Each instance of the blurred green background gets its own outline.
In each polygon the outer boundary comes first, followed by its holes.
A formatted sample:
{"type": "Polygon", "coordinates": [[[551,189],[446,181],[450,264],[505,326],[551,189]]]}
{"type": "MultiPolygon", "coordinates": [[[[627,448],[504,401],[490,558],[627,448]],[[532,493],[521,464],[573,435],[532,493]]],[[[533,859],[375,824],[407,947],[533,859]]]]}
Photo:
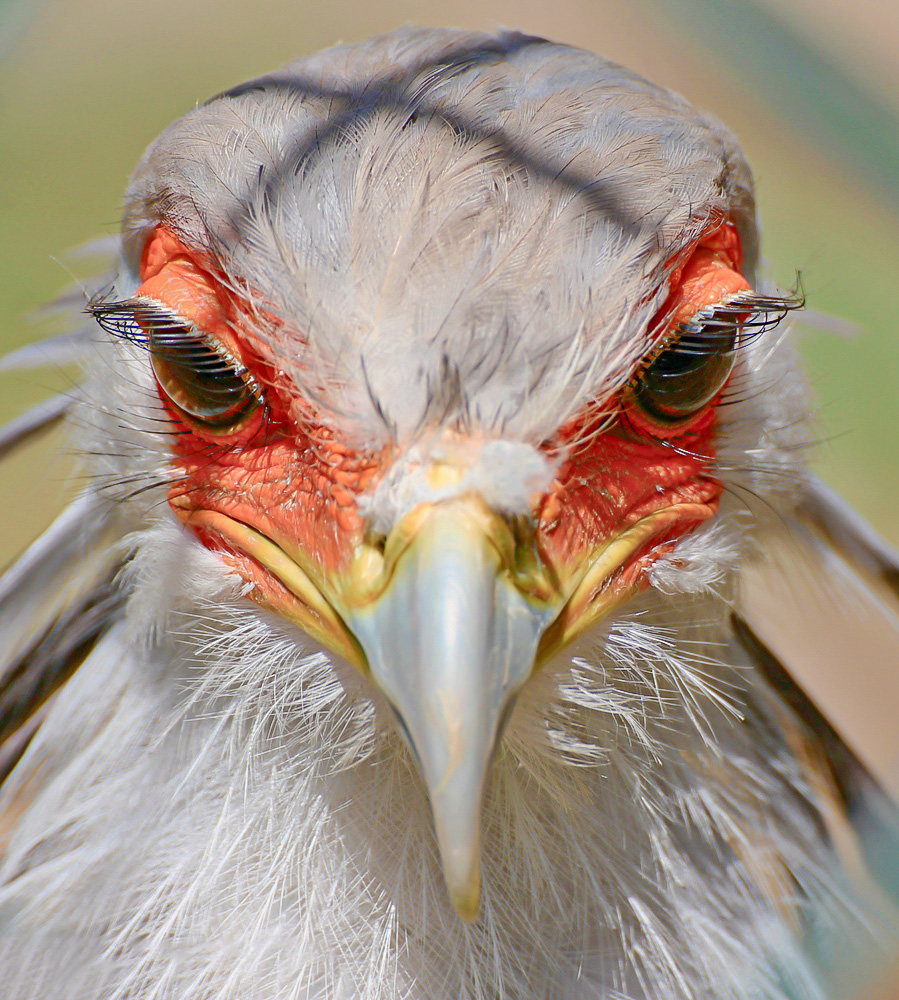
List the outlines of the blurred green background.
{"type": "MultiPolygon", "coordinates": [[[[156,0],[152,5],[104,0],[0,0],[0,344],[12,348],[41,334],[27,316],[86,268],[64,257],[69,249],[115,231],[127,176],[144,148],[163,127],[197,102],[236,82],[338,40],[357,40],[408,21],[486,28],[506,25],[594,49],[672,88],[719,116],[740,136],[756,172],[765,253],[772,275],[789,286],[800,269],[811,308],[849,320],[858,330],[853,338],[809,331],[800,339],[819,402],[815,467],[890,539],[899,542],[899,516],[894,498],[899,490],[899,357],[892,328],[897,210],[897,70],[892,49],[899,24],[899,6],[879,0],[665,0],[448,0],[430,5],[404,0],[313,3],[308,0],[156,0]]],[[[69,460],[54,458],[59,437],[51,437],[1,467],[0,556],[4,561],[38,532],[61,503],[69,460]]],[[[43,370],[1,377],[0,418],[9,417],[54,387],[67,385],[73,373],[43,370]]]]}
{"type": "MultiPolygon", "coordinates": [[[[895,544],[899,542],[899,352],[893,331],[899,163],[899,70],[895,57],[899,7],[894,0],[448,0],[429,5],[411,0],[156,0],[151,4],[103,0],[0,0],[0,353],[36,338],[54,324],[34,324],[27,317],[89,266],[65,257],[70,248],[116,232],[121,198],[130,171],[149,142],[177,116],[221,89],[339,40],[354,41],[408,22],[480,28],[513,27],[598,51],[670,87],[721,118],[741,139],[755,171],[769,273],[788,286],[800,270],[811,309],[845,320],[857,331],[852,338],[810,328],[799,339],[818,398],[814,467],[895,544]]],[[[0,561],[6,562],[48,522],[63,501],[71,460],[57,455],[61,437],[55,433],[0,466],[0,561]]],[[[74,372],[39,371],[0,376],[0,420],[7,419],[52,390],[71,384],[74,372]]],[[[844,679],[847,699],[863,682],[855,669],[844,679]]],[[[895,982],[871,1000],[896,1000],[895,982]]]]}

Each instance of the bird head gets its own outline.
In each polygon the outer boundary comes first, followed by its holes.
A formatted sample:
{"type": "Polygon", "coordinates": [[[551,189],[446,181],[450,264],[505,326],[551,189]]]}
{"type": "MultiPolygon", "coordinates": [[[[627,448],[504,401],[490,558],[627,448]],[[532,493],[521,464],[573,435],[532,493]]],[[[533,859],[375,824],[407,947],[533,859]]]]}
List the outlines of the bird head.
{"type": "MultiPolygon", "coordinates": [[[[363,676],[389,707],[427,786],[449,893],[460,916],[473,920],[479,908],[479,811],[491,762],[518,694],[548,662],[652,583],[654,566],[676,564],[680,544],[717,517],[726,480],[719,461],[730,416],[723,409],[746,391],[761,337],[789,305],[754,290],[755,233],[749,173],[730,135],[676,97],[597,57],[528,37],[403,32],[361,46],[336,49],[225,93],[185,116],[149,148],[129,190],[121,296],[96,300],[91,311],[123,340],[136,391],[152,393],[154,447],[131,451],[131,462],[163,461],[170,508],[181,524],[241,579],[246,597],[294,624],[363,676]]],[[[759,429],[741,449],[761,447],[759,429]]]]}

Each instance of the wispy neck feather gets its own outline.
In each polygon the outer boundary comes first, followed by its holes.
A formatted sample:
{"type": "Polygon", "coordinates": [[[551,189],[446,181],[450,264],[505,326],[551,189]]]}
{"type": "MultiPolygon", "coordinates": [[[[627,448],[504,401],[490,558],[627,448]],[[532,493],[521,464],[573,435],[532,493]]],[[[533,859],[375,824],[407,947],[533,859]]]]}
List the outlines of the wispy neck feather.
{"type": "Polygon", "coordinates": [[[684,998],[823,997],[799,943],[799,927],[808,901],[828,890],[829,863],[817,816],[750,671],[724,665],[734,658],[727,644],[726,603],[711,594],[675,604],[656,592],[548,666],[520,699],[492,774],[484,810],[484,896],[481,917],[473,927],[458,921],[446,899],[425,792],[385,713],[353,671],[333,661],[305,637],[228,592],[203,569],[212,557],[197,544],[185,569],[182,547],[164,542],[172,528],[158,528],[137,579],[130,633],[119,627],[108,635],[59,700],[31,751],[31,764],[59,771],[16,835],[6,871],[19,870],[2,903],[21,907],[15,920],[33,925],[28,950],[15,947],[15,934],[7,937],[8,997],[100,995],[115,998],[684,998]],[[155,639],[153,581],[163,586],[165,559],[180,551],[185,591],[167,637],[155,639]]]}

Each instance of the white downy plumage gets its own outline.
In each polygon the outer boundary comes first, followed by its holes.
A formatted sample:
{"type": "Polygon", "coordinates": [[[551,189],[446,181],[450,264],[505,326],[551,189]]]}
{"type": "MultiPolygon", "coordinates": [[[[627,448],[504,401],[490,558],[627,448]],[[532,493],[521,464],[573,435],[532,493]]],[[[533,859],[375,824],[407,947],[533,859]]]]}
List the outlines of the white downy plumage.
{"type": "MultiPolygon", "coordinates": [[[[449,904],[425,785],[385,702],[362,673],[288,621],[248,599],[249,584],[175,518],[165,499],[175,475],[170,428],[145,349],[93,325],[82,333],[87,378],[71,416],[92,486],[2,582],[2,670],[12,697],[11,758],[24,753],[5,781],[0,816],[0,993],[10,1000],[226,1000],[461,1000],[762,1000],[826,998],[843,951],[889,946],[883,917],[848,889],[827,829],[836,811],[859,808],[866,777],[830,733],[799,719],[741,618],[740,570],[795,529],[813,552],[840,511],[803,471],[808,401],[782,326],[750,340],[738,353],[731,397],[720,413],[715,473],[726,486],[719,512],[651,565],[650,586],[550,659],[524,686],[491,767],[482,808],[482,896],[478,920],[465,924],[449,904]],[[58,689],[44,705],[28,678],[47,673],[58,689]]],[[[358,501],[369,526],[383,535],[418,505],[473,491],[504,516],[526,516],[562,460],[541,446],[587,405],[621,389],[651,347],[649,325],[665,298],[673,260],[718,214],[733,220],[743,241],[746,275],[755,274],[756,241],[750,174],[731,135],[679,98],[596,56],[533,38],[405,29],[363,45],[330,50],[224,94],[184,116],[152,145],[131,181],[118,270],[105,300],[133,297],[146,238],[162,222],[215,258],[295,392],[350,449],[394,451],[389,469],[358,501]],[[443,461],[462,466],[460,480],[436,486],[427,469],[443,461]]],[[[883,554],[855,535],[842,545],[847,565],[878,564],[883,554]]]]}

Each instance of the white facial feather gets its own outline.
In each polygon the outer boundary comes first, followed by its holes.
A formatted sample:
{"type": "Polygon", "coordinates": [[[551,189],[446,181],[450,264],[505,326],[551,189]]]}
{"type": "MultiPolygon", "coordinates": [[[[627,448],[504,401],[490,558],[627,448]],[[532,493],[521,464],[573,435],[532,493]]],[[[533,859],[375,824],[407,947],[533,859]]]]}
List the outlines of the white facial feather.
{"type": "Polygon", "coordinates": [[[716,600],[701,599],[678,609],[651,595],[553,664],[525,691],[491,779],[484,815],[485,894],[482,920],[467,928],[447,908],[423,787],[388,717],[359,676],[280,621],[240,600],[207,551],[164,520],[139,542],[129,636],[113,632],[69,687],[33,752],[57,773],[6,859],[4,871],[26,870],[1,893],[0,906],[32,929],[32,948],[9,963],[11,996],[71,997],[79,994],[151,1000],[199,995],[199,983],[215,998],[407,997],[584,996],[676,998],[712,998],[785,997],[775,980],[777,960],[810,980],[795,997],[823,997],[805,960],[753,893],[728,874],[739,852],[762,867],[774,851],[807,892],[819,893],[826,857],[812,814],[770,808],[775,801],[807,795],[798,770],[772,776],[771,756],[787,761],[775,735],[747,728],[732,706],[748,677],[719,678],[727,639],[716,600]],[[725,759],[741,778],[723,785],[702,781],[702,769],[722,766],[725,759]],[[50,898],[57,915],[50,923],[41,916],[50,898]],[[100,716],[89,707],[100,699],[107,707],[100,716]]]}
{"type": "Polygon", "coordinates": [[[447,33],[443,61],[435,61],[432,35],[401,32],[372,44],[360,67],[349,49],[300,63],[215,99],[176,123],[151,147],[129,191],[129,254],[134,261],[149,228],[163,219],[180,227],[193,244],[207,247],[254,309],[259,333],[304,396],[357,443],[376,448],[395,438],[406,445],[422,429],[454,418],[478,430],[539,444],[586,403],[620,385],[647,346],[649,320],[665,296],[664,279],[677,254],[715,213],[729,213],[743,232],[749,269],[755,260],[749,174],[729,134],[675,96],[596,56],[513,34],[497,38],[447,33]]]}
{"type": "MultiPolygon", "coordinates": [[[[811,901],[842,892],[809,785],[774,717],[773,699],[732,641],[729,619],[737,569],[752,548],[760,497],[777,511],[802,475],[804,389],[788,349],[771,333],[740,350],[734,396],[722,411],[719,472],[728,490],[719,516],[653,565],[650,590],[542,668],[522,693],[491,774],[484,810],[484,897],[479,923],[465,926],[448,907],[424,788],[386,707],[359,673],[284,621],[244,599],[245,586],[169,512],[170,452],[146,351],[124,341],[98,342],[78,416],[98,503],[115,502],[125,527],[127,618],[108,633],[58,697],[7,792],[28,802],[0,869],[0,966],[10,1000],[103,997],[107,1000],[585,1000],[823,1000],[823,976],[804,948],[800,924],[811,901]]],[[[752,273],[755,239],[750,177],[732,136],[677,97],[596,56],[531,38],[403,29],[379,40],[322,53],[217,98],[180,119],[148,150],[129,191],[123,266],[113,297],[134,294],[138,255],[150,229],[163,220],[212,253],[301,400],[312,403],[346,441],[370,448],[397,444],[396,464],[363,500],[371,527],[385,529],[415,503],[444,495],[420,470],[436,457],[462,471],[450,489],[475,489],[502,510],[520,511],[547,485],[554,466],[537,448],[586,403],[621,385],[647,348],[647,322],[658,307],[672,260],[714,213],[728,211],[740,228],[752,273]],[[459,428],[470,436],[460,458],[459,428]]],[[[847,903],[829,907],[842,935],[854,924],[847,903]]]]}

